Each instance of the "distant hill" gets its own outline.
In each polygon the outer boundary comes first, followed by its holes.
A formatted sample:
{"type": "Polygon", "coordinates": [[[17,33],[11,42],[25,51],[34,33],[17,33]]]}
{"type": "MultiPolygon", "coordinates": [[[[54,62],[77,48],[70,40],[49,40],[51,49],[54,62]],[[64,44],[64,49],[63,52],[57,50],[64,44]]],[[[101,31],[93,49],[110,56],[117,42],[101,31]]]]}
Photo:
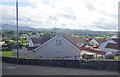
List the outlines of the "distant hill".
{"type": "MultiPolygon", "coordinates": [[[[16,30],[16,25],[3,24],[1,24],[0,27],[1,28],[4,30],[16,30]]],[[[19,26],[19,30],[32,31],[36,31],[37,29],[26,26],[19,26]]]]}
{"type": "MultiPolygon", "coordinates": [[[[48,28],[50,29],[42,28],[38,28],[38,29],[27,26],[19,26],[19,30],[30,31],[45,31],[58,32],[66,32],[69,31],[67,32],[71,31],[69,32],[73,31],[72,32],[76,31],[74,32],[79,31],[77,32],[82,31],[89,31],[91,30],[83,29],[77,29],[79,30],[73,29],[68,29],[54,28],[48,28]]],[[[2,24],[1,23],[0,28],[2,28],[4,30],[16,30],[16,25],[2,24]]]]}
{"type": "MultiPolygon", "coordinates": [[[[61,29],[61,28],[49,28],[49,29],[46,29],[46,28],[37,28],[37,29],[36,28],[33,28],[28,26],[19,26],[19,30],[23,30],[23,31],[40,31],[40,32],[46,31],[47,32],[49,31],[49,32],[64,32],[64,33],[78,34],[78,35],[89,35],[90,36],[90,35],[104,35],[105,34],[105,35],[108,35],[112,33],[112,34],[116,34],[117,32],[111,32],[111,31],[92,31],[88,29],[61,29]]],[[[16,30],[16,25],[2,24],[2,25],[0,25],[0,28],[2,28],[2,30],[16,30]]],[[[0,30],[1,30],[1,29],[0,30]]]]}

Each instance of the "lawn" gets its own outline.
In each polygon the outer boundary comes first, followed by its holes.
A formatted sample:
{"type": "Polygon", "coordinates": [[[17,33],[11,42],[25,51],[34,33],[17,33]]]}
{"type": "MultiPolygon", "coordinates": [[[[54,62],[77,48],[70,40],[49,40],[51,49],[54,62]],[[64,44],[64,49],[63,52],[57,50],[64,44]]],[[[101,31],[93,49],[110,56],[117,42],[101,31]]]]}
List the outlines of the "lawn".
{"type": "Polygon", "coordinates": [[[116,56],[115,55],[114,59],[119,60],[120,60],[120,55],[116,56]]]}
{"type": "Polygon", "coordinates": [[[16,51],[2,51],[4,52],[0,52],[0,56],[9,57],[15,57],[14,52],[16,51]]]}
{"type": "MultiPolygon", "coordinates": [[[[15,54],[14,56],[15,51],[2,51],[4,52],[0,52],[0,56],[7,57],[11,57],[16,58],[15,54]]],[[[19,56],[19,58],[26,58],[35,59],[35,57],[33,56],[28,56],[30,57],[26,56],[19,56]]]]}

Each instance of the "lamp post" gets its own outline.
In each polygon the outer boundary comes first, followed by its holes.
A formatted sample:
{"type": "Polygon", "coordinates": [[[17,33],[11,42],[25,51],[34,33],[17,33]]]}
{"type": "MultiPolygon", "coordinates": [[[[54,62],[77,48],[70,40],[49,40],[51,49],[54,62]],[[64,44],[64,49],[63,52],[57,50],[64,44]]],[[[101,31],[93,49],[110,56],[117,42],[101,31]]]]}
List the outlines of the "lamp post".
{"type": "Polygon", "coordinates": [[[18,33],[19,35],[18,28],[18,0],[16,0],[16,20],[17,32],[17,63],[19,63],[19,47],[18,36],[19,36],[18,33]]]}

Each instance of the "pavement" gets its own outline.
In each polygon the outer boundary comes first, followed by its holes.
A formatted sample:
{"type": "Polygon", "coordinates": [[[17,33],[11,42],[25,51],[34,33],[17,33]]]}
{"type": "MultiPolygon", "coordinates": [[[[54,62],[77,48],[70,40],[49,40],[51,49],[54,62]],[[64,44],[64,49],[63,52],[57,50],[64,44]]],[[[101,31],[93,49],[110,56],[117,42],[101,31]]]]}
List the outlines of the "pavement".
{"type": "Polygon", "coordinates": [[[71,68],[59,67],[45,66],[40,66],[26,65],[20,65],[14,64],[4,63],[3,61],[2,66],[2,74],[5,75],[117,75],[120,73],[111,71],[96,70],[85,69],[75,68],[71,68]]]}

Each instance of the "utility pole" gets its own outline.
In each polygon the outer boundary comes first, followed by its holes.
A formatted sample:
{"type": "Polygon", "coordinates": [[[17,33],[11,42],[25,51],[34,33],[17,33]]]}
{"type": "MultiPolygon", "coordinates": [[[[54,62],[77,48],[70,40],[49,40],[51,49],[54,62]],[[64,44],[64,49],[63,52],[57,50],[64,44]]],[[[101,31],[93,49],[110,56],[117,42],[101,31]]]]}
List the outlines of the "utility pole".
{"type": "Polygon", "coordinates": [[[19,62],[19,44],[18,39],[19,35],[18,26],[18,0],[16,0],[16,20],[17,32],[17,65],[19,62]]]}

